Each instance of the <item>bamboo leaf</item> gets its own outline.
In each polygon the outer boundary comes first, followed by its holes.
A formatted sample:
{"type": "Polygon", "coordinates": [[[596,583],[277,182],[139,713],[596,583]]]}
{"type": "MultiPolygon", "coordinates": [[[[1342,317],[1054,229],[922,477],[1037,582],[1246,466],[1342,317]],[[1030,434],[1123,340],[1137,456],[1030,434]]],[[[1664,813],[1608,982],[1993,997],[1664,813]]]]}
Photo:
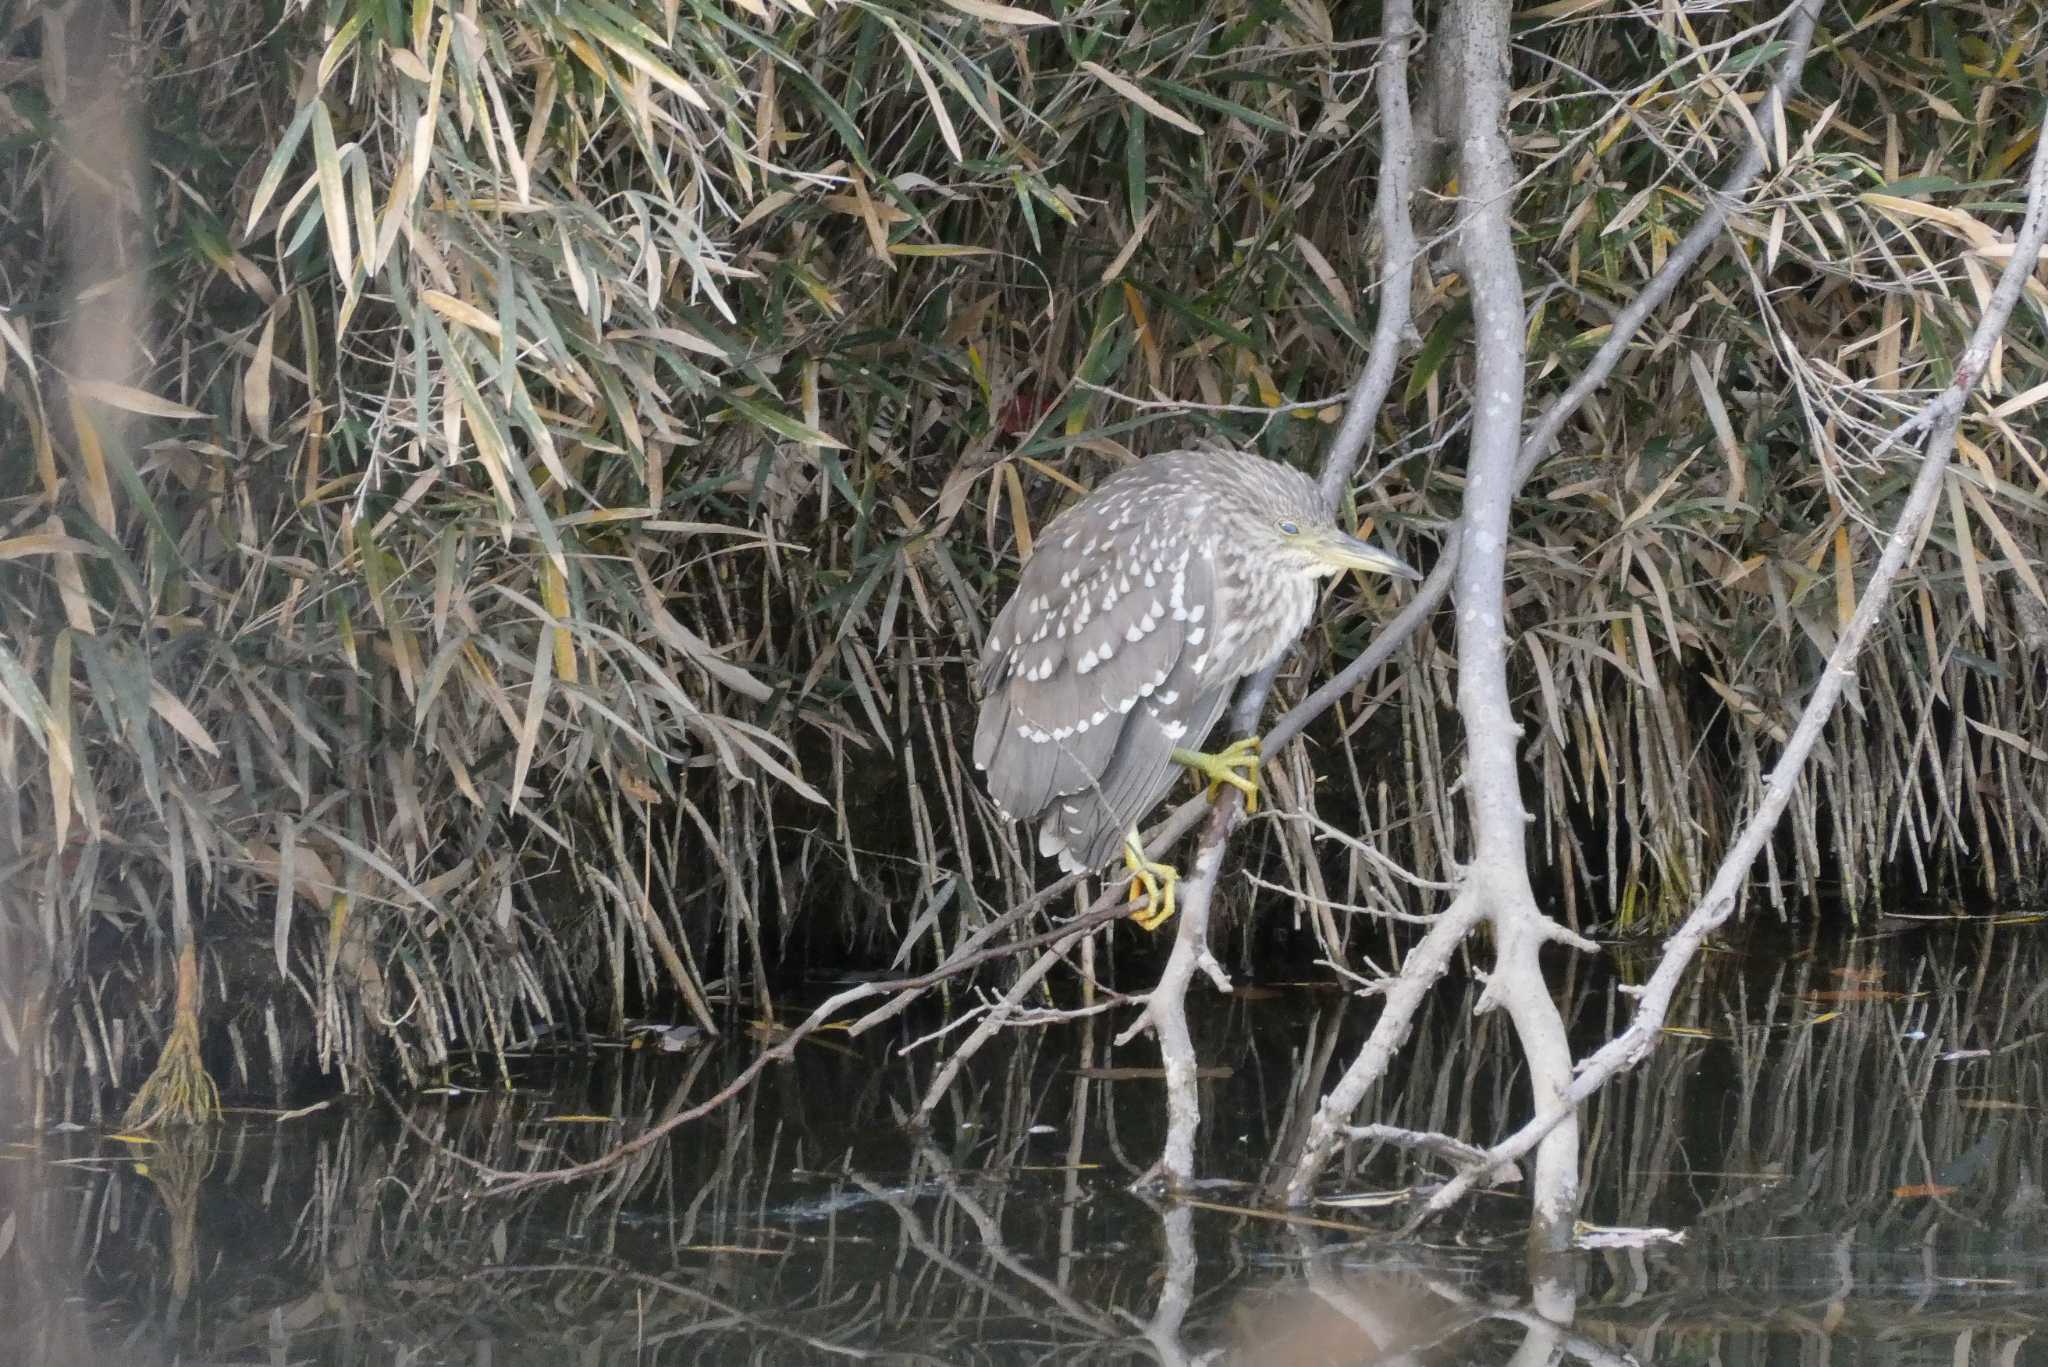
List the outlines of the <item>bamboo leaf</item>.
{"type": "Polygon", "coordinates": [[[270,440],[271,377],[274,359],[274,337],[279,310],[273,309],[267,312],[255,352],[243,378],[243,396],[244,412],[257,436],[266,442],[270,440]]]}
{"type": "Polygon", "coordinates": [[[73,750],[72,683],[71,673],[73,638],[68,631],[59,631],[51,658],[49,704],[43,714],[46,730],[46,769],[55,826],[52,836],[53,847],[62,850],[68,843],[72,818],[76,775],[73,750]]]}
{"type": "Polygon", "coordinates": [[[435,289],[422,289],[419,296],[424,303],[441,315],[494,338],[501,336],[498,320],[476,306],[435,289]]]}
{"type": "Polygon", "coordinates": [[[515,809],[523,805],[524,783],[536,750],[546,713],[546,704],[553,677],[553,648],[552,633],[544,627],[538,633],[526,708],[517,735],[517,751],[508,793],[508,804],[515,809]]]}
{"type": "Polygon", "coordinates": [[[335,277],[347,285],[353,281],[354,271],[351,231],[342,172],[331,120],[324,101],[315,101],[312,122],[317,181],[322,214],[327,230],[335,277]]]}
{"type": "Polygon", "coordinates": [[[171,419],[205,419],[211,415],[153,395],[133,387],[112,382],[80,379],[71,382],[72,393],[106,405],[141,415],[171,419]]]}
{"type": "Polygon", "coordinates": [[[1411,403],[1426,391],[1430,382],[1469,328],[1472,316],[1470,297],[1460,299],[1431,329],[1415,360],[1404,395],[1404,403],[1411,403]]]}
{"type": "Polygon", "coordinates": [[[301,105],[282,136],[254,190],[244,231],[251,234],[276,192],[319,103],[316,98],[301,105]]]}
{"type": "Polygon", "coordinates": [[[1237,102],[1213,94],[1198,87],[1162,78],[1154,77],[1150,83],[1191,103],[1200,105],[1265,131],[1287,137],[1296,136],[1296,131],[1280,121],[1237,102]]]}
{"type": "Polygon", "coordinates": [[[151,708],[189,742],[208,755],[217,758],[220,752],[216,744],[203,726],[183,701],[172,694],[159,683],[152,679],[150,687],[151,708]]]}
{"type": "Polygon", "coordinates": [[[743,396],[730,393],[724,396],[726,401],[744,416],[780,435],[805,445],[835,450],[848,449],[844,443],[823,432],[805,425],[787,414],[743,396]]]}
{"type": "Polygon", "coordinates": [[[1022,27],[1055,26],[1058,20],[1016,7],[993,3],[988,0],[942,0],[950,7],[963,13],[989,22],[1022,27]]]}
{"type": "Polygon", "coordinates": [[[279,814],[279,851],[273,919],[273,951],[279,978],[286,981],[290,978],[289,948],[296,889],[296,856],[297,826],[288,814],[279,814]]]}
{"type": "Polygon", "coordinates": [[[21,535],[0,540],[0,561],[18,559],[36,555],[57,554],[76,554],[98,557],[102,552],[93,544],[72,538],[60,531],[47,529],[43,531],[21,535]]]}
{"type": "Polygon", "coordinates": [[[1204,131],[1201,126],[1159,101],[1134,83],[1109,71],[1093,61],[1083,61],[1079,66],[1115,92],[1161,120],[1199,137],[1204,131]]]}
{"type": "Polygon", "coordinates": [[[82,403],[75,387],[67,400],[77,444],[83,500],[96,525],[111,540],[118,540],[120,535],[107,467],[106,455],[95,423],[82,403]]]}
{"type": "Polygon", "coordinates": [[[28,733],[38,746],[44,746],[46,735],[53,726],[50,709],[42,693],[21,661],[13,652],[4,636],[0,636],[0,699],[24,724],[28,733]]]}
{"type": "Polygon", "coordinates": [[[369,9],[359,9],[340,25],[322,55],[316,71],[317,87],[324,89],[334,72],[353,48],[369,16],[369,9]]]}
{"type": "Polygon", "coordinates": [[[905,55],[934,115],[942,138],[955,161],[964,161],[965,157],[957,133],[938,90],[925,66],[923,59],[916,46],[892,17],[883,16],[883,20],[905,55]]]}

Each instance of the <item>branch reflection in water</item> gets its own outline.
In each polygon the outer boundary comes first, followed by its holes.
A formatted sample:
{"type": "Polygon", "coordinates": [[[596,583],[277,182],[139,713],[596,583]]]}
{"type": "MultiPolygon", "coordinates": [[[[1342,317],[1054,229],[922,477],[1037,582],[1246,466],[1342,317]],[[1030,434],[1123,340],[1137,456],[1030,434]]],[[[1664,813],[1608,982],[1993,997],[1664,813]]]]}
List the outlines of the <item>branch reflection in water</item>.
{"type": "MultiPolygon", "coordinates": [[[[1201,1012],[1208,1060],[1199,1170],[1224,1175],[1186,1204],[1152,1206],[1125,1188],[1157,1150],[1156,1080],[1105,1045],[1116,1024],[1093,1017],[1002,1036],[946,1089],[922,1141],[901,1128],[943,1064],[928,1051],[896,1052],[935,1022],[907,1018],[895,1040],[818,1038],[729,1106],[591,1183],[478,1199],[475,1163],[522,1171],[577,1161],[724,1085],[760,1046],[740,1039],[670,1052],[533,1053],[515,1060],[510,1092],[480,1065],[469,1089],[284,1117],[234,1114],[209,1152],[171,1154],[99,1133],[49,1131],[3,1151],[11,1246],[0,1258],[17,1317],[44,1359],[331,1363],[1224,1363],[1814,1362],[1882,1344],[1885,1362],[2011,1363],[2048,1318],[2042,1203],[2045,992],[2037,930],[1982,921],[1936,931],[1909,929],[1824,952],[1762,936],[1713,956],[1683,1002],[1675,1039],[1586,1113],[1588,1216],[1606,1226],[1683,1228],[1684,1243],[1619,1242],[1531,1267],[1523,1252],[1525,1199],[1512,1179],[1415,1239],[1394,1234],[1453,1161],[1426,1149],[1356,1141],[1302,1217],[1272,1214],[1262,1191],[1377,1008],[1333,993],[1279,986],[1201,1012]]],[[[1496,1016],[1472,1019],[1470,989],[1445,992],[1395,1075],[1365,1107],[1371,1137],[1418,1130],[1488,1140],[1527,1106],[1496,1016]]],[[[1625,1010],[1616,981],[1579,971],[1560,1003],[1576,1037],[1599,1038],[1625,1010]]]]}

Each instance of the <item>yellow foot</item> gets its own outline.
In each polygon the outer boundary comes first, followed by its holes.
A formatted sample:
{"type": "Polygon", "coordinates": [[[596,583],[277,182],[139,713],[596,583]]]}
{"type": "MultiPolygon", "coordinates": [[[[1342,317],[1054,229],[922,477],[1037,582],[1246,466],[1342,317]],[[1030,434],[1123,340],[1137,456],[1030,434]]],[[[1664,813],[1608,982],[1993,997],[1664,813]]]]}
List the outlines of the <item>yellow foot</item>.
{"type": "Polygon", "coordinates": [[[1212,753],[1175,749],[1171,754],[1172,761],[1208,778],[1207,796],[1213,803],[1226,783],[1243,793],[1247,814],[1256,813],[1260,797],[1259,773],[1261,739],[1255,735],[1235,741],[1221,751],[1212,753]]]}
{"type": "Polygon", "coordinates": [[[1126,840],[1124,852],[1126,866],[1131,876],[1130,898],[1135,910],[1131,919],[1147,932],[1155,931],[1175,914],[1175,890],[1179,875],[1172,866],[1147,859],[1134,831],[1126,840]]]}

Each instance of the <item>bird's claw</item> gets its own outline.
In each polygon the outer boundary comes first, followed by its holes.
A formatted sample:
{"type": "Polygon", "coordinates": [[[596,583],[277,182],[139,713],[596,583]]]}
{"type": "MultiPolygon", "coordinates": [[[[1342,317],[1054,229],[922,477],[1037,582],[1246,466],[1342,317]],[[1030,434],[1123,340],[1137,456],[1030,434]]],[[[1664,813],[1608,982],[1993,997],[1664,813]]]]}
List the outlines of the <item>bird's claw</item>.
{"type": "Polygon", "coordinates": [[[1261,793],[1259,779],[1261,738],[1253,736],[1240,739],[1214,753],[1180,750],[1174,751],[1173,758],[1186,767],[1204,776],[1208,781],[1206,795],[1213,804],[1226,784],[1243,794],[1247,815],[1257,813],[1261,793]]]}
{"type": "Polygon", "coordinates": [[[1130,904],[1134,909],[1130,919],[1147,932],[1155,931],[1176,913],[1175,892],[1179,874],[1172,866],[1147,859],[1134,833],[1125,842],[1124,854],[1126,867],[1131,877],[1130,904]]]}

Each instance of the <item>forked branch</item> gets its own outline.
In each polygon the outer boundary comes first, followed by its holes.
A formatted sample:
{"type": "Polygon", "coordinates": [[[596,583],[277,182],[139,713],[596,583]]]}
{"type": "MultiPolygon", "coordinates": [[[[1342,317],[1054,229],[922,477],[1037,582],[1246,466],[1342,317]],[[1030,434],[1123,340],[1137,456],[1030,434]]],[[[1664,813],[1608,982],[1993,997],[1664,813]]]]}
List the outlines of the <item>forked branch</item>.
{"type": "MultiPolygon", "coordinates": [[[[1541,415],[1522,442],[1513,471],[1512,489],[1517,494],[1540,464],[1568,420],[1612,373],[1656,308],[1673,296],[1678,284],[1721,233],[1732,210],[1753,185],[1765,165],[1763,149],[1775,135],[1790,96],[1800,82],[1822,0],[1796,0],[1785,12],[1787,48],[1767,99],[1757,118],[1761,140],[1746,147],[1704,212],[1639,295],[1616,318],[1607,337],[1581,375],[1541,415]]],[[[1306,1203],[1321,1172],[1344,1137],[1348,1120],[1391,1064],[1429,987],[1446,971],[1460,942],[1487,917],[1487,909],[1469,895],[1461,895],[1406,957],[1397,976],[1383,988],[1384,1005],[1367,1042],[1317,1112],[1285,1187],[1284,1202],[1296,1206],[1306,1203]]],[[[1430,580],[1446,584],[1460,554],[1455,537],[1430,580]]],[[[1333,701],[1342,675],[1311,699],[1333,701]]],[[[1414,626],[1405,613],[1381,637],[1414,626]]]]}
{"type": "Polygon", "coordinates": [[[1886,606],[1892,585],[1912,555],[1935,507],[1954,448],[1963,408],[1989,364],[1994,349],[2048,241],[2048,123],[2036,146],[2023,219],[2012,252],[1950,383],[1895,431],[1893,442],[1924,428],[1927,439],[1917,475],[1853,616],[1838,639],[1784,749],[1769,776],[1757,808],[1729,848],[1702,900],[1668,941],[1655,971],[1637,994],[1637,1008],[1628,1028],[1582,1062],[1564,1095],[1435,1194],[1418,1219],[1450,1206],[1487,1172],[1528,1152],[1610,1079],[1641,1061],[1654,1048],[1679,982],[1705,940],[1733,914],[1749,872],[1795,792],[1801,772],[1854,671],[1855,662],[1886,606]]]}

